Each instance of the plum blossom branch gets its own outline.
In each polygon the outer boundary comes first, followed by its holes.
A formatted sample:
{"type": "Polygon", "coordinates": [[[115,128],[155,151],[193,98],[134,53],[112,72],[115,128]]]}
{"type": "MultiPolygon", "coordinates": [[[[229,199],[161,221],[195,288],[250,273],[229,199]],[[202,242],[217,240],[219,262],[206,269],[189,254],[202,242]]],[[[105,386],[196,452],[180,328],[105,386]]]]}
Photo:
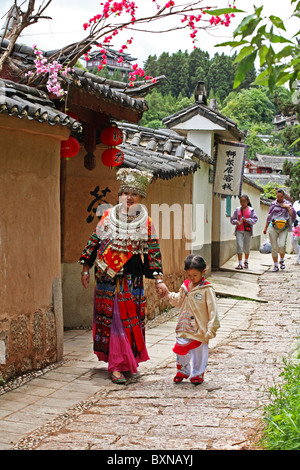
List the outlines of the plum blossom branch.
{"type": "MultiPolygon", "coordinates": [[[[152,0],[156,5],[158,11],[154,14],[137,17],[138,9],[137,1],[127,0],[122,0],[118,2],[113,0],[106,0],[106,2],[101,4],[103,7],[102,13],[96,15],[90,18],[83,26],[84,30],[90,29],[90,36],[94,37],[99,43],[98,45],[102,54],[99,66],[99,71],[107,64],[107,58],[105,48],[110,45],[114,37],[118,35],[124,29],[137,31],[141,30],[145,32],[155,32],[144,29],[139,29],[136,25],[142,25],[159,20],[168,19],[174,16],[181,18],[181,27],[178,22],[174,27],[164,29],[160,31],[155,31],[156,33],[188,28],[190,29],[190,36],[195,49],[196,36],[200,29],[207,29],[218,26],[222,26],[229,27],[231,20],[235,15],[235,6],[228,5],[227,9],[220,10],[220,14],[214,8],[209,6],[200,7],[204,0],[188,2],[176,5],[174,0],[170,0],[161,7],[156,0],[152,0]],[[122,17],[130,17],[122,23],[114,23],[111,21],[122,17]],[[210,14],[210,10],[217,12],[214,16],[210,14]]],[[[133,83],[137,76],[143,77],[145,73],[137,64],[129,74],[129,86],[133,86],[133,83]]],[[[130,38],[121,48],[118,52],[122,53],[134,39],[130,38]]],[[[123,60],[122,55],[118,60],[120,64],[123,60]]],[[[88,52],[85,57],[88,61],[88,52]]]]}
{"type": "MultiPolygon", "coordinates": [[[[155,33],[183,29],[190,30],[190,37],[195,49],[198,31],[202,29],[206,30],[220,26],[228,27],[236,11],[241,12],[234,5],[236,0],[231,0],[233,5],[229,4],[227,8],[220,9],[210,6],[202,6],[204,0],[188,1],[179,4],[177,0],[162,0],[162,5],[158,4],[159,0],[152,0],[151,13],[145,4],[150,8],[149,0],[105,0],[101,4],[101,11],[83,24],[83,29],[88,32],[86,39],[74,45],[75,55],[72,50],[72,56],[67,66],[72,67],[84,53],[86,61],[93,45],[97,46],[101,53],[99,71],[107,64],[107,49],[111,46],[112,42],[120,32],[126,30],[150,32],[149,24],[159,21],[164,25],[161,31],[150,31],[155,33]],[[175,20],[172,26],[168,26],[173,19],[175,20]],[[139,16],[139,8],[143,10],[139,16]],[[157,11],[152,11],[154,6],[157,11]]],[[[59,84],[58,75],[69,68],[59,68],[59,59],[48,58],[54,64],[54,70],[46,63],[46,59],[38,53],[36,66],[38,74],[47,72],[49,76],[47,84],[48,90],[62,96],[64,92],[59,90],[59,84]]],[[[133,87],[135,80],[139,77],[154,81],[153,77],[145,77],[145,71],[138,64],[134,64],[129,75],[129,86],[133,87]]],[[[122,63],[124,51],[134,42],[131,36],[119,49],[118,63],[122,63]]],[[[60,52],[70,54],[70,47],[66,47],[60,52]]]]}
{"type": "MultiPolygon", "coordinates": [[[[42,74],[48,75],[48,79],[46,84],[48,92],[53,94],[59,98],[63,98],[66,92],[61,88],[58,78],[60,74],[64,76],[71,71],[71,68],[62,65],[56,60],[50,62],[44,57],[42,51],[36,46],[38,45],[33,45],[34,53],[36,55],[36,59],[34,60],[35,66],[36,75],[38,76],[42,74]]],[[[34,74],[31,70],[27,74],[28,77],[32,77],[34,74]]]]}

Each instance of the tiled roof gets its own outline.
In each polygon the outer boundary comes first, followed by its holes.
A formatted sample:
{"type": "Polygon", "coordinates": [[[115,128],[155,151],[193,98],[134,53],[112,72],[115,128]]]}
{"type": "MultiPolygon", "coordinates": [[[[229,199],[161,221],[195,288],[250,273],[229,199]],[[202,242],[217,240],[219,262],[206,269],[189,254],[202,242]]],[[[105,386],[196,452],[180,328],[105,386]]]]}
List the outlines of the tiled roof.
{"type": "Polygon", "coordinates": [[[297,163],[300,159],[300,157],[286,155],[288,156],[282,156],[266,155],[256,154],[255,161],[257,166],[262,167],[270,167],[274,170],[282,170],[282,167],[285,161],[286,160],[294,164],[297,163]]]}
{"type": "Polygon", "coordinates": [[[137,125],[124,123],[118,123],[118,127],[122,129],[124,136],[123,143],[118,147],[123,151],[125,158],[123,165],[131,168],[146,169],[152,171],[155,176],[164,179],[170,179],[176,176],[180,176],[195,172],[200,166],[200,161],[204,161],[211,164],[213,163],[209,156],[200,149],[192,144],[172,130],[164,129],[155,130],[137,125]]]}
{"type": "Polygon", "coordinates": [[[290,194],[290,190],[287,185],[288,177],[287,175],[277,174],[272,173],[260,174],[251,173],[246,175],[247,181],[251,181],[260,187],[262,187],[271,183],[276,185],[277,183],[278,187],[279,187],[283,186],[286,194],[290,194]]]}
{"type": "Polygon", "coordinates": [[[66,127],[76,134],[82,132],[82,127],[80,123],[66,114],[57,110],[52,102],[48,97],[46,93],[35,88],[20,84],[8,80],[0,79],[0,113],[4,113],[22,119],[33,120],[39,122],[45,122],[52,126],[57,125],[66,127]]]}
{"type": "MultiPolygon", "coordinates": [[[[244,138],[244,133],[238,127],[236,122],[225,116],[220,113],[214,109],[202,103],[196,102],[196,103],[184,109],[179,111],[174,114],[163,119],[163,124],[169,128],[186,121],[197,115],[200,115],[206,118],[212,122],[222,127],[233,137],[238,141],[244,138]]],[[[218,133],[216,131],[216,136],[218,133]]]]}
{"type": "MultiPolygon", "coordinates": [[[[247,175],[243,175],[243,182],[244,182],[258,189],[263,193],[263,191],[264,191],[260,180],[259,182],[257,178],[254,178],[254,174],[245,174],[247,175]]],[[[257,176],[256,174],[255,176],[257,176]]]]}
{"type": "Polygon", "coordinates": [[[143,97],[145,95],[165,77],[157,77],[155,84],[151,80],[147,82],[137,82],[133,88],[129,87],[127,83],[120,82],[107,79],[80,69],[73,68],[73,72],[68,73],[66,77],[61,77],[62,80],[66,82],[71,86],[81,89],[84,89],[88,92],[95,95],[100,98],[108,99],[120,104],[123,107],[129,107],[141,112],[147,111],[148,107],[143,97]]]}
{"type": "MultiPolygon", "coordinates": [[[[129,85],[125,83],[107,79],[78,68],[73,67],[73,71],[67,74],[67,77],[59,76],[60,82],[65,82],[70,86],[77,88],[84,89],[97,97],[107,100],[111,100],[119,104],[123,107],[128,107],[142,113],[148,109],[145,101],[143,97],[154,87],[158,85],[165,77],[157,77],[155,84],[151,80],[135,82],[133,87],[129,87],[129,85]]],[[[24,77],[26,72],[33,69],[35,57],[33,49],[27,46],[15,44],[10,57],[13,59],[21,74],[16,81],[24,83],[28,80],[24,77]]],[[[5,51],[9,43],[7,39],[0,38],[0,55],[5,51]]],[[[43,51],[44,56],[48,58],[59,51],[43,51]]],[[[34,86],[40,86],[42,77],[40,75],[34,83],[34,86]]],[[[59,61],[65,61],[68,57],[61,54],[59,61]]]]}

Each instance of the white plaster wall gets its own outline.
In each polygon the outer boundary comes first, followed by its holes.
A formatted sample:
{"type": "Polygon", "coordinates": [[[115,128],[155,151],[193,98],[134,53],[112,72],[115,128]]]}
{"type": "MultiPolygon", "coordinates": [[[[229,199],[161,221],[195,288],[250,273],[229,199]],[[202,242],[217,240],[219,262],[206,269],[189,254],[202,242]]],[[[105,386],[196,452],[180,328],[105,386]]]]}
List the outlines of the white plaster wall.
{"type": "Polygon", "coordinates": [[[188,130],[187,135],[187,140],[191,142],[193,144],[198,147],[211,157],[213,156],[213,150],[214,136],[213,131],[188,130]]]}
{"type": "Polygon", "coordinates": [[[209,181],[209,171],[211,166],[207,163],[201,162],[201,167],[194,175],[193,207],[193,234],[197,231],[198,235],[200,234],[192,245],[192,250],[199,250],[203,247],[200,245],[210,244],[212,235],[212,185],[209,181]]]}
{"type": "Polygon", "coordinates": [[[203,131],[206,132],[224,131],[224,128],[201,115],[195,115],[186,121],[178,124],[172,127],[175,130],[179,130],[194,131],[198,133],[203,131]]]}
{"type": "MultiPolygon", "coordinates": [[[[235,240],[234,231],[234,227],[230,222],[230,217],[226,215],[226,198],[220,198],[221,200],[221,241],[235,240]]],[[[234,198],[234,196],[231,200],[231,215],[233,214],[234,210],[239,204],[239,198],[234,198]]]]}

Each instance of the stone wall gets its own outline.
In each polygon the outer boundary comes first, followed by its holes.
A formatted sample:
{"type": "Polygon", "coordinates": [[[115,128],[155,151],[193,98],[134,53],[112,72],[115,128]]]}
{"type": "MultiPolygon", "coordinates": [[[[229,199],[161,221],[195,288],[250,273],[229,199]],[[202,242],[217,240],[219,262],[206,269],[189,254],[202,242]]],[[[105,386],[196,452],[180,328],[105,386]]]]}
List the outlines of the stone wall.
{"type": "Polygon", "coordinates": [[[55,314],[50,305],[49,310],[41,309],[32,313],[19,315],[16,319],[12,320],[8,318],[2,319],[1,324],[0,340],[2,353],[0,359],[0,379],[8,380],[13,377],[18,376],[29,371],[42,368],[51,363],[57,362],[57,340],[55,314]]]}
{"type": "Polygon", "coordinates": [[[39,368],[62,359],[63,335],[61,293],[60,181],[60,141],[68,139],[69,131],[64,128],[4,115],[0,115],[0,138],[1,144],[0,167],[0,279],[0,379],[8,380],[14,376],[39,368]]]}

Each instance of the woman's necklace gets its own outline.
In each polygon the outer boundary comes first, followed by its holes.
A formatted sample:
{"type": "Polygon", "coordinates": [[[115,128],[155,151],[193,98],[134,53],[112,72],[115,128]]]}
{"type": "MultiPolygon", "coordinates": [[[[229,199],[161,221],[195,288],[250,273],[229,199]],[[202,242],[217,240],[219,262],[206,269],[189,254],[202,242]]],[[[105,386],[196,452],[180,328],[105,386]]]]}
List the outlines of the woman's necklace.
{"type": "Polygon", "coordinates": [[[148,216],[147,210],[141,205],[139,206],[139,210],[137,211],[133,215],[129,215],[121,211],[122,205],[118,204],[111,210],[109,215],[110,221],[114,226],[124,230],[129,230],[135,229],[142,226],[146,223],[148,216]]]}

